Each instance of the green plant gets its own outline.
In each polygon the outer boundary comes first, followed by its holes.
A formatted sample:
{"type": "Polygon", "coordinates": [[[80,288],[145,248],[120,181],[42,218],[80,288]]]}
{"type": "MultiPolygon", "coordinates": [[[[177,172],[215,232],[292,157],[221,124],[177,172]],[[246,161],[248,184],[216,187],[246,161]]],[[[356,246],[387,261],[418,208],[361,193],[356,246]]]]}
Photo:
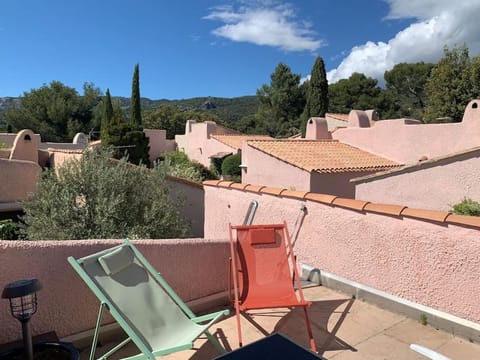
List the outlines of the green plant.
{"type": "Polygon", "coordinates": [[[71,160],[55,171],[46,171],[39,182],[37,192],[23,203],[25,214],[23,219],[26,225],[25,233],[28,239],[49,239],[53,240],[74,239],[117,238],[164,238],[183,237],[189,234],[188,225],[180,215],[178,208],[182,201],[171,199],[169,189],[163,175],[160,171],[129,165],[125,159],[112,161],[110,152],[104,150],[97,153],[86,151],[80,160],[71,160]]]}
{"type": "Polygon", "coordinates": [[[425,326],[428,325],[428,318],[426,314],[421,314],[420,317],[420,323],[425,326]]]}
{"type": "Polygon", "coordinates": [[[471,199],[465,197],[460,203],[453,205],[453,212],[456,214],[461,215],[480,216],[480,203],[471,199]]]}
{"type": "Polygon", "coordinates": [[[19,228],[17,224],[13,220],[9,219],[5,220],[0,220],[0,239],[3,240],[14,240],[18,239],[19,228]]]}
{"type": "Polygon", "coordinates": [[[213,172],[197,161],[191,161],[185,153],[178,151],[164,153],[162,157],[158,159],[156,166],[160,171],[167,175],[186,179],[191,181],[200,183],[205,180],[218,178],[213,172]]]}
{"type": "Polygon", "coordinates": [[[240,166],[241,162],[241,156],[238,152],[237,154],[231,155],[225,158],[223,162],[221,167],[222,171],[222,175],[230,177],[232,181],[239,182],[241,181],[241,170],[240,166]]]}

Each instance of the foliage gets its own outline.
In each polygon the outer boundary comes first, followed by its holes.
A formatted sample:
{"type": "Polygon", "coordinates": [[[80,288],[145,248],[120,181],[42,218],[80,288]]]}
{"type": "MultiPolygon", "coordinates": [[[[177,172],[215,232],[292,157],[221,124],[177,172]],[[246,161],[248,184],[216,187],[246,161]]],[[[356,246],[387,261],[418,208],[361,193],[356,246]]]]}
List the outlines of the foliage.
{"type": "Polygon", "coordinates": [[[471,199],[467,198],[465,198],[459,203],[454,205],[453,208],[453,212],[456,214],[461,215],[480,216],[480,203],[471,199]]]}
{"type": "Polygon", "coordinates": [[[310,117],[315,116],[320,117],[324,117],[326,112],[328,111],[328,82],[326,76],[324,61],[321,57],[317,57],[311,72],[311,76],[310,80],[306,82],[306,103],[302,117],[301,129],[303,135],[305,135],[306,123],[310,117]]]}
{"type": "Polygon", "coordinates": [[[19,106],[15,106],[6,111],[5,116],[7,123],[13,126],[14,130],[18,131],[27,128],[39,133],[44,141],[71,141],[77,132],[88,132],[90,129],[95,109],[100,101],[101,91],[92,84],[85,83],[83,88],[84,96],[79,96],[76,90],[64,85],[58,81],[52,81],[49,86],[45,85],[38,89],[34,89],[29,92],[25,92],[21,98],[19,106]]]}
{"type": "Polygon", "coordinates": [[[206,180],[218,178],[212,171],[197,161],[191,161],[185,153],[179,151],[165,152],[156,164],[156,168],[164,174],[189,180],[195,182],[200,183],[206,180]]]}
{"type": "Polygon", "coordinates": [[[184,134],[185,132],[185,125],[188,120],[195,120],[201,122],[209,120],[218,122],[218,118],[207,112],[199,112],[190,110],[188,111],[184,111],[178,107],[168,104],[162,104],[159,108],[145,111],[143,117],[143,123],[145,128],[156,129],[164,129],[167,133],[166,135],[167,139],[174,139],[175,135],[184,134]]]}
{"type": "Polygon", "coordinates": [[[140,96],[139,73],[139,64],[136,64],[134,70],[132,82],[132,89],[131,100],[130,113],[131,111],[130,121],[132,125],[138,127],[142,125],[141,109],[140,96]]]}
{"type": "Polygon", "coordinates": [[[384,75],[387,91],[391,92],[392,97],[395,99],[395,103],[398,107],[397,113],[397,117],[410,117],[416,119],[422,119],[425,105],[425,86],[434,64],[428,63],[420,62],[418,63],[401,63],[394,66],[390,71],[386,71],[384,75]]]}
{"type": "Polygon", "coordinates": [[[469,101],[480,95],[478,91],[480,85],[474,82],[479,80],[480,68],[480,59],[470,60],[469,53],[467,46],[461,46],[452,50],[444,49],[444,56],[432,70],[426,85],[426,90],[427,96],[426,100],[425,119],[426,122],[461,122],[465,108],[469,101]]]}
{"type": "Polygon", "coordinates": [[[113,148],[113,158],[120,159],[126,156],[129,162],[139,165],[139,164],[148,165],[150,164],[149,157],[149,141],[145,134],[141,129],[133,127],[126,123],[122,123],[118,124],[114,124],[108,128],[105,139],[102,139],[102,146],[106,148],[113,148]]]}
{"type": "Polygon", "coordinates": [[[233,181],[240,182],[241,180],[241,168],[239,167],[241,163],[241,155],[238,153],[229,156],[225,158],[223,162],[221,167],[222,171],[222,175],[230,176],[232,180],[233,181]]]}
{"type": "Polygon", "coordinates": [[[161,172],[131,165],[124,159],[117,161],[110,160],[111,154],[105,151],[97,153],[86,151],[81,159],[68,161],[56,171],[46,171],[38,183],[38,191],[23,203],[25,214],[23,219],[26,225],[25,231],[28,238],[33,240],[46,239],[60,240],[69,239],[121,238],[169,238],[188,236],[188,227],[180,215],[176,203],[169,198],[169,190],[161,172]]]}
{"type": "Polygon", "coordinates": [[[107,139],[108,137],[109,129],[113,124],[113,120],[114,112],[111,98],[109,89],[107,89],[106,92],[102,105],[103,109],[103,113],[101,125],[101,138],[103,139],[107,139]]]}
{"type": "Polygon", "coordinates": [[[257,89],[257,96],[259,99],[260,105],[256,115],[256,121],[259,129],[264,130],[260,132],[276,137],[289,136],[300,132],[300,116],[305,106],[305,97],[304,90],[300,85],[300,74],[292,74],[291,70],[287,65],[280,63],[271,75],[271,81],[270,85],[263,84],[261,88],[257,89]]]}
{"type": "Polygon", "coordinates": [[[13,220],[9,219],[5,219],[7,220],[0,220],[0,240],[14,240],[18,239],[19,232],[19,228],[17,224],[13,220]]]}
{"type": "Polygon", "coordinates": [[[348,113],[353,109],[367,110],[368,109],[377,109],[381,98],[381,94],[382,90],[377,85],[377,80],[367,77],[363,74],[357,73],[353,73],[349,78],[340,80],[336,83],[329,85],[328,93],[329,99],[329,112],[338,113],[348,113]]]}

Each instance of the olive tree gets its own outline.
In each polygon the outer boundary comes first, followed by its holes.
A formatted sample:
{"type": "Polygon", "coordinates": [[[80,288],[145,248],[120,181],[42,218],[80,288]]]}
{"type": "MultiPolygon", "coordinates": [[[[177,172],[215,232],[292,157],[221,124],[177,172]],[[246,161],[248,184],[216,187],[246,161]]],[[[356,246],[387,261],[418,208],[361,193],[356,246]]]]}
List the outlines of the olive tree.
{"type": "Polygon", "coordinates": [[[109,152],[103,151],[98,153],[87,151],[80,159],[68,161],[60,169],[45,172],[39,182],[37,192],[23,203],[25,214],[23,219],[25,226],[24,231],[27,238],[32,240],[43,239],[57,240],[70,239],[121,238],[125,237],[136,238],[166,238],[183,237],[188,235],[188,224],[181,217],[177,207],[182,201],[170,199],[169,189],[161,172],[131,165],[125,159],[112,160],[109,152]]]}

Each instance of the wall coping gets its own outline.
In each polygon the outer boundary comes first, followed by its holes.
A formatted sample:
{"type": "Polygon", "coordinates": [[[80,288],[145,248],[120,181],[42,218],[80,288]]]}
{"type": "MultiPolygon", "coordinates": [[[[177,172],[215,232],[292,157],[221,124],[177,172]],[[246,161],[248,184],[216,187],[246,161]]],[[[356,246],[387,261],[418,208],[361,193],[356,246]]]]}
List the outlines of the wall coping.
{"type": "Polygon", "coordinates": [[[233,191],[243,191],[256,193],[260,195],[291,198],[316,202],[336,207],[340,207],[351,210],[358,211],[365,213],[371,213],[389,216],[393,216],[413,218],[421,221],[432,222],[443,224],[469,227],[476,229],[480,229],[480,217],[472,216],[458,215],[445,211],[410,208],[405,206],[390,204],[374,203],[362,200],[337,197],[332,195],[301,191],[296,191],[259,185],[233,183],[229,181],[210,181],[203,182],[203,186],[207,186],[221,188],[226,188],[233,191]]]}

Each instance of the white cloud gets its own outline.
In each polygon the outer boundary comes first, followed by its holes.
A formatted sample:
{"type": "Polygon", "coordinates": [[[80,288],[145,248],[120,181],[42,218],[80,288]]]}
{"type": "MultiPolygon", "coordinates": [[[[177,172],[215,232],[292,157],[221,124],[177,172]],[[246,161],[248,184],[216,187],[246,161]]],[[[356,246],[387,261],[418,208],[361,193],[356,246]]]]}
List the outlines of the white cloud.
{"type": "Polygon", "coordinates": [[[355,71],[377,79],[382,83],[384,71],[391,69],[395,64],[403,62],[435,62],[442,57],[444,45],[451,48],[457,45],[467,44],[471,55],[477,55],[480,51],[480,39],[478,35],[480,31],[480,22],[477,17],[480,12],[480,2],[468,0],[418,0],[414,1],[394,0],[386,0],[390,6],[390,12],[385,19],[415,18],[417,21],[400,32],[387,42],[368,42],[353,48],[350,53],[337,68],[328,72],[327,77],[330,83],[349,77],[355,71]]]}
{"type": "Polygon", "coordinates": [[[225,24],[211,31],[215,35],[239,42],[247,42],[259,45],[276,47],[286,51],[315,51],[321,47],[325,42],[315,37],[315,33],[311,29],[311,24],[306,21],[298,19],[292,5],[286,4],[279,5],[272,1],[261,1],[253,2],[244,3],[237,9],[231,6],[224,6],[213,8],[210,14],[203,19],[223,22],[225,24]]]}

